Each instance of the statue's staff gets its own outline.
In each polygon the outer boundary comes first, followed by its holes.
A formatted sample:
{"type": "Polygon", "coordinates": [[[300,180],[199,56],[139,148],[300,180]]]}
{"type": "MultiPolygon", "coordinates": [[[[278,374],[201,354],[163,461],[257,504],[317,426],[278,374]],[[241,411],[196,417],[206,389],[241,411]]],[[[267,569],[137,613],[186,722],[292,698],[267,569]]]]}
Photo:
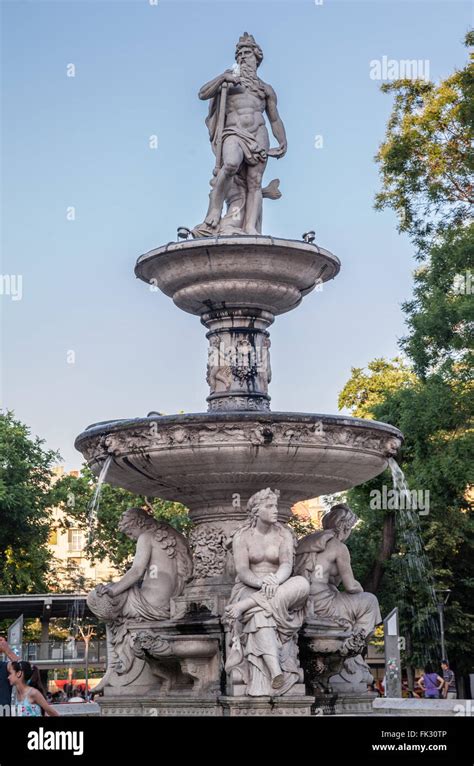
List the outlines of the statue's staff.
{"type": "Polygon", "coordinates": [[[213,175],[216,176],[221,167],[222,159],[223,140],[222,136],[225,122],[225,113],[227,96],[228,82],[224,81],[222,84],[220,91],[220,98],[218,118],[216,133],[217,133],[216,150],[216,160],[215,167],[213,171],[213,175]]]}

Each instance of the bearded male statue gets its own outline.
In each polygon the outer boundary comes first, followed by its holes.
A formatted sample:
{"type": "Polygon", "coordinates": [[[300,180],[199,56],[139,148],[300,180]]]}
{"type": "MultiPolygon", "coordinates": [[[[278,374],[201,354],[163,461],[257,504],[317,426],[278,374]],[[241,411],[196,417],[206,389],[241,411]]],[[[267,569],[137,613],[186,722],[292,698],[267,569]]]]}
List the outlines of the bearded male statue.
{"type": "Polygon", "coordinates": [[[206,121],[216,162],[211,187],[209,206],[204,222],[195,227],[191,232],[194,237],[213,236],[220,234],[261,234],[262,214],[262,197],[276,199],[281,196],[277,178],[262,190],[262,179],[268,157],[283,157],[287,149],[285,130],[277,108],[277,98],[274,89],[258,77],[257,70],[263,59],[263,52],[252,36],[245,32],[237,43],[235,57],[237,65],[205,84],[199,92],[199,99],[210,100],[209,114],[206,121]],[[271,149],[264,113],[268,116],[272,132],[279,144],[277,148],[271,149]],[[224,201],[227,207],[226,215],[221,215],[224,201]]]}

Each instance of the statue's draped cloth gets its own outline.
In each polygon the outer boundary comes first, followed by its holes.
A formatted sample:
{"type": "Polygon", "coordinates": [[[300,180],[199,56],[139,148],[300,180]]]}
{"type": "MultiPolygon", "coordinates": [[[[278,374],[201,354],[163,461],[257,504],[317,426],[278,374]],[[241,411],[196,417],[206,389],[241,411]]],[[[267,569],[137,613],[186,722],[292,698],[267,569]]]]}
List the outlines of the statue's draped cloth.
{"type": "Polygon", "coordinates": [[[328,618],[343,624],[347,621],[354,632],[364,631],[366,636],[372,633],[376,624],[381,622],[381,615],[377,599],[373,594],[365,592],[355,593],[340,592],[333,584],[328,584],[324,590],[310,595],[313,606],[315,616],[328,618]]]}
{"type": "Polygon", "coordinates": [[[308,591],[308,582],[302,577],[292,577],[280,585],[272,598],[267,598],[262,591],[249,587],[238,581],[234,584],[229,605],[250,597],[255,601],[255,606],[245,611],[239,620],[235,621],[232,639],[232,648],[226,666],[227,671],[238,666],[247,685],[247,693],[251,696],[279,696],[288,691],[299,680],[297,633],[303,622],[308,591]],[[273,690],[263,655],[274,655],[280,665],[284,678],[284,682],[281,688],[273,690]]]}
{"type": "Polygon", "coordinates": [[[99,597],[94,590],[88,596],[87,602],[91,610],[102,620],[108,622],[114,620],[136,618],[148,620],[160,620],[169,618],[170,612],[169,599],[157,599],[155,603],[152,603],[145,598],[140,585],[134,585],[118,596],[111,596],[107,594],[99,597]]]}
{"type": "Polygon", "coordinates": [[[124,597],[123,603],[120,606],[120,610],[123,617],[128,618],[137,618],[149,620],[160,620],[169,618],[170,612],[170,607],[169,600],[164,600],[160,603],[151,604],[142,594],[141,589],[138,585],[134,585],[126,592],[122,594],[118,598],[124,597]]]}

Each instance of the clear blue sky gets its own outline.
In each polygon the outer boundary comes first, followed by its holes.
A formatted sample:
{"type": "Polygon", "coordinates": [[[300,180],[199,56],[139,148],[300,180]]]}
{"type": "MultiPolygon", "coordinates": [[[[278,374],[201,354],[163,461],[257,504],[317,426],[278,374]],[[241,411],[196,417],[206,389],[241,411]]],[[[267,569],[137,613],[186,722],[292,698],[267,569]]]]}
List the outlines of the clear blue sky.
{"type": "Polygon", "coordinates": [[[3,274],[23,275],[23,300],[0,296],[5,324],[2,354],[2,403],[62,454],[68,468],[79,467],[82,457],[73,448],[74,437],[93,421],[145,415],[149,410],[205,412],[206,339],[199,320],[178,310],[166,296],[152,292],[132,275],[135,260],[142,253],[175,238],[177,225],[196,225],[205,213],[213,160],[204,123],[207,105],[196,98],[202,84],[233,64],[235,42],[245,29],[254,35],[266,55],[259,72],[275,88],[288,136],[289,151],[283,161],[270,160],[265,180],[280,176],[283,199],[265,203],[263,232],[296,239],[310,227],[317,231],[317,242],[342,259],[341,275],[321,292],[310,294],[296,311],[277,319],[272,329],[272,409],[336,413],[338,394],[354,366],[363,366],[374,357],[395,355],[405,326],[400,303],[411,295],[413,251],[407,239],[396,234],[395,215],[372,210],[379,177],[373,158],[385,130],[391,99],[369,75],[369,61],[383,57],[429,59],[432,80],[443,77],[464,64],[466,53],[462,41],[470,23],[469,2],[335,2],[218,2],[114,1],[10,2],[3,0],[3,154],[3,274]],[[323,134],[324,149],[314,149],[314,135],[323,134]],[[147,148],[151,134],[158,134],[158,150],[147,148]],[[76,221],[65,220],[68,206],[76,207],[76,221]],[[68,63],[76,66],[76,78],[65,77],[68,63]],[[68,364],[68,351],[75,352],[75,364],[68,364]]]}

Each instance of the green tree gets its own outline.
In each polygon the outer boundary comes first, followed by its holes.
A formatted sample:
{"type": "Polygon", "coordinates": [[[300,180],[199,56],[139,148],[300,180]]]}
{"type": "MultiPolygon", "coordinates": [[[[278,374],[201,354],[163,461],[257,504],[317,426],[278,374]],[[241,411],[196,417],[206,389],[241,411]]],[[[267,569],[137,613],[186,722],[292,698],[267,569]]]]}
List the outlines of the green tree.
{"type": "Polygon", "coordinates": [[[414,297],[403,305],[410,334],[402,341],[402,347],[412,361],[416,372],[423,380],[429,374],[437,371],[444,378],[468,385],[472,381],[474,326],[474,224],[467,225],[446,230],[429,252],[429,261],[415,272],[414,297]]]}
{"type": "MultiPolygon", "coordinates": [[[[349,493],[349,498],[362,520],[348,544],[353,548],[356,572],[368,590],[376,591],[385,612],[398,604],[410,662],[423,662],[426,649],[437,641],[435,630],[430,633],[430,613],[436,615],[431,590],[423,583],[432,580],[439,589],[450,588],[453,593],[446,609],[446,635],[448,652],[461,674],[471,669],[469,638],[474,629],[474,525],[472,507],[474,478],[472,469],[473,439],[473,388],[472,379],[473,301],[472,276],[474,245],[471,211],[473,200],[474,71],[468,66],[437,84],[405,80],[382,86],[383,91],[395,93],[394,107],[388,123],[386,137],[378,153],[382,187],[376,198],[376,208],[391,208],[399,215],[399,230],[409,234],[423,263],[415,273],[414,297],[403,305],[409,332],[400,344],[409,362],[374,360],[366,371],[355,368],[339,399],[340,407],[348,407],[354,415],[373,417],[399,427],[406,438],[398,458],[411,490],[429,491],[429,513],[419,517],[372,506],[373,492],[391,484],[388,472],[349,493]]],[[[465,43],[473,43],[474,35],[470,32],[465,43]]]]}
{"type": "MultiPolygon", "coordinates": [[[[398,459],[406,476],[410,489],[429,493],[429,513],[418,518],[423,545],[418,567],[420,577],[408,576],[410,559],[416,552],[407,550],[406,541],[401,537],[399,511],[373,507],[374,490],[391,489],[391,479],[388,472],[349,492],[349,501],[363,520],[348,542],[354,554],[355,569],[365,588],[377,593],[385,612],[397,605],[401,609],[403,631],[411,640],[410,661],[421,664],[426,660],[426,648],[436,643],[436,635],[429,636],[429,614],[436,615],[429,591],[423,584],[425,577],[423,556],[427,556],[435,585],[440,588],[451,588],[452,594],[446,612],[446,637],[449,654],[463,672],[467,672],[470,662],[470,636],[474,630],[474,569],[472,552],[474,547],[474,522],[470,489],[474,482],[472,463],[474,448],[473,428],[468,424],[472,414],[469,392],[463,382],[443,379],[439,374],[388,393],[384,401],[373,404],[372,416],[399,427],[404,434],[405,441],[398,459]]],[[[360,394],[370,400],[373,385],[369,384],[360,394]]]]}
{"type": "Polygon", "coordinates": [[[31,437],[30,428],[14,418],[13,412],[1,412],[0,418],[0,593],[45,592],[50,555],[47,546],[51,520],[50,515],[52,468],[59,458],[58,453],[44,449],[42,440],[31,437]]]}
{"type": "Polygon", "coordinates": [[[47,579],[48,592],[65,593],[86,593],[94,588],[96,584],[95,579],[86,577],[81,566],[71,560],[65,562],[52,556],[49,563],[49,567],[47,579]]]}
{"type": "MultiPolygon", "coordinates": [[[[437,84],[420,80],[399,80],[383,85],[381,90],[395,94],[394,108],[388,122],[386,136],[376,157],[380,167],[382,187],[376,198],[377,209],[391,208],[398,214],[399,230],[409,233],[416,245],[419,257],[423,257],[434,242],[436,236],[447,229],[459,226],[471,218],[474,199],[473,171],[474,165],[473,139],[474,135],[474,69],[469,64],[437,84]]],[[[466,46],[474,44],[474,33],[470,31],[465,40],[466,46]]]]}
{"type": "Polygon", "coordinates": [[[362,368],[351,368],[351,376],[341,392],[338,401],[339,409],[348,408],[354,416],[362,418],[373,418],[373,410],[374,406],[383,402],[390,393],[413,385],[416,381],[416,376],[407,362],[400,357],[396,357],[389,361],[382,358],[368,362],[368,373],[362,368]]]}

